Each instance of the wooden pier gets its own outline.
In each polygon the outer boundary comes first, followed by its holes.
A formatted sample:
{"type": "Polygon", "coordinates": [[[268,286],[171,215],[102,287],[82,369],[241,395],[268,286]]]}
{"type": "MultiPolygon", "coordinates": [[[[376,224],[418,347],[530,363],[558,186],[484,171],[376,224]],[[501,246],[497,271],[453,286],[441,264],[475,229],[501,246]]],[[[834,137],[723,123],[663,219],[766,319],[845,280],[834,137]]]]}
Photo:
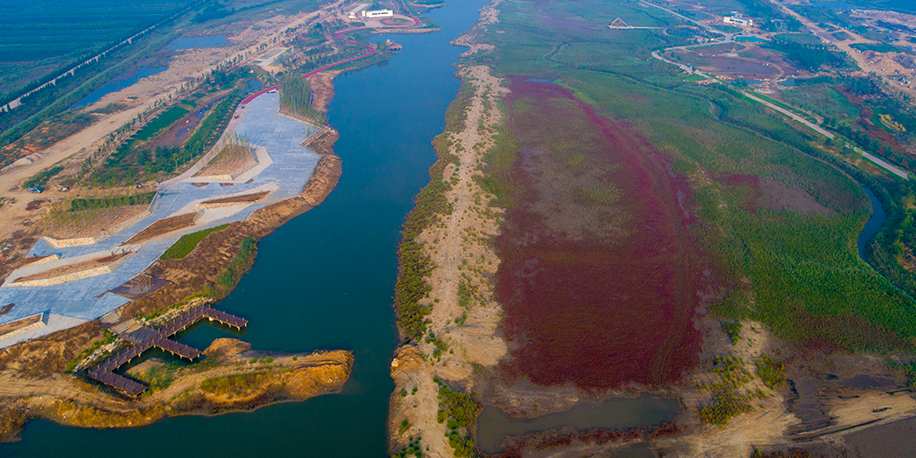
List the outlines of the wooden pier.
{"type": "Polygon", "coordinates": [[[158,348],[173,355],[192,361],[200,356],[201,351],[169,339],[172,336],[186,329],[198,321],[205,318],[238,329],[246,326],[248,321],[221,311],[216,310],[208,306],[199,306],[181,315],[161,330],[157,330],[144,326],[124,336],[127,341],[131,341],[134,345],[109,358],[88,372],[89,377],[133,396],[138,396],[145,390],[147,386],[113,372],[151,348],[158,348]]]}

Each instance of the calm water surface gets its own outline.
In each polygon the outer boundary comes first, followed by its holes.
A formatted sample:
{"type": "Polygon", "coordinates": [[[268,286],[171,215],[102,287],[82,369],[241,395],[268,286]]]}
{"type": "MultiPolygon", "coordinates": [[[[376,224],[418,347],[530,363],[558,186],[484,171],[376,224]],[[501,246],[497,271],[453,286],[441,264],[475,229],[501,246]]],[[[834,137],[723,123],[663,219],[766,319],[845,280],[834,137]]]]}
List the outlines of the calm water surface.
{"type": "Polygon", "coordinates": [[[865,255],[865,249],[866,245],[873,236],[879,232],[886,217],[882,204],[880,202],[869,188],[862,186],[863,190],[869,199],[873,209],[873,215],[867,221],[857,240],[857,245],[859,254],[863,261],[867,262],[865,255]]]}
{"type": "Polygon", "coordinates": [[[169,67],[158,66],[156,67],[141,67],[138,71],[125,73],[104,85],[91,93],[70,107],[72,109],[87,106],[96,102],[106,95],[110,93],[116,92],[133,85],[141,79],[163,72],[169,67]]]}
{"type": "MultiPolygon", "coordinates": [[[[288,223],[260,242],[257,261],[236,290],[216,307],[251,320],[245,338],[255,349],[299,352],[320,349],[350,349],[356,354],[353,372],[342,394],[318,397],[305,402],[276,405],[249,412],[206,418],[192,416],[165,420],[141,429],[97,430],[66,427],[42,420],[28,424],[22,442],[0,446],[1,457],[85,456],[90,457],[193,457],[276,456],[379,457],[386,455],[387,399],[393,387],[388,370],[397,339],[391,300],[396,274],[396,249],[401,224],[418,190],[428,181],[428,168],[435,159],[430,140],[444,129],[444,111],[460,87],[452,66],[464,50],[446,44],[473,25],[484,0],[457,0],[429,14],[444,29],[441,33],[392,36],[405,49],[388,63],[338,77],[328,120],[342,134],[334,149],[343,161],[343,175],[339,185],[322,205],[288,223]]],[[[231,335],[205,325],[180,339],[202,349],[216,338],[231,335]]]]}
{"type": "MultiPolygon", "coordinates": [[[[549,414],[529,419],[513,421],[501,410],[492,406],[484,407],[478,419],[478,447],[488,453],[497,453],[502,450],[500,446],[509,435],[521,435],[534,432],[556,429],[572,428],[581,430],[596,429],[611,429],[625,431],[634,428],[649,428],[672,422],[683,411],[678,400],[645,395],[634,398],[612,398],[600,403],[590,404],[579,404],[567,411],[549,414]]],[[[635,449],[631,453],[642,453],[635,449]]],[[[630,456],[628,453],[620,456],[630,456]]]]}

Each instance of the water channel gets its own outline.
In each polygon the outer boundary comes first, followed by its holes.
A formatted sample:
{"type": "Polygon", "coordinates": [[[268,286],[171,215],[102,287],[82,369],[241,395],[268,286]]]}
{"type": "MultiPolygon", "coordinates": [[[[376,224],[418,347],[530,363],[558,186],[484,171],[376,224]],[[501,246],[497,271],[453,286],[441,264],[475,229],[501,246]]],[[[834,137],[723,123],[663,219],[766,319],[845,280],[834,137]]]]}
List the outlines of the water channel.
{"type": "MultiPolygon", "coordinates": [[[[388,373],[397,338],[391,301],[397,270],[395,253],[401,225],[416,193],[428,180],[428,168],[435,159],[430,140],[443,130],[445,110],[460,86],[452,66],[465,49],[446,44],[474,25],[484,0],[456,0],[428,14],[443,30],[437,33],[390,36],[405,48],[387,63],[338,77],[328,120],[342,134],[334,149],[344,162],[341,182],[322,205],[286,224],[261,241],[257,261],[235,291],[216,307],[251,321],[244,337],[256,350],[303,351],[347,348],[355,353],[354,371],[342,394],[322,396],[304,402],[275,405],[245,413],[235,413],[208,418],[193,416],[170,419],[139,429],[99,430],[68,427],[38,420],[27,425],[20,443],[0,445],[0,457],[88,456],[95,457],[153,457],[302,456],[359,457],[385,456],[388,397],[394,387],[388,373]]],[[[204,325],[181,340],[202,349],[215,338],[232,335],[204,325]]]]}
{"type": "Polygon", "coordinates": [[[867,263],[865,255],[865,250],[866,244],[870,241],[872,237],[880,231],[886,216],[881,203],[870,189],[864,186],[861,186],[871,203],[873,210],[873,215],[868,219],[859,236],[857,242],[858,252],[861,259],[867,263]]]}

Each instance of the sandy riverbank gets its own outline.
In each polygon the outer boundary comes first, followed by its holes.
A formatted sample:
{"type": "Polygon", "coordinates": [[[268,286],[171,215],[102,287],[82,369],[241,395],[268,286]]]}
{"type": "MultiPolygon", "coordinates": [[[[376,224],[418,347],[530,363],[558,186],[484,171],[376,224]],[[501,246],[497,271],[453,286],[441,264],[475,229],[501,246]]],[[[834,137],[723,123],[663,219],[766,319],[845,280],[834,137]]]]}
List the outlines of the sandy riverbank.
{"type": "MultiPolygon", "coordinates": [[[[489,282],[500,263],[489,241],[500,234],[501,210],[485,204],[493,198],[478,187],[479,164],[492,144],[492,134],[506,122],[497,107],[508,90],[488,67],[459,63],[457,73],[466,87],[450,108],[446,131],[437,143],[440,165],[445,167],[440,180],[451,185],[444,194],[451,207],[416,239],[434,267],[424,278],[432,290],[420,303],[431,310],[426,330],[444,343],[438,350],[434,339],[406,343],[397,350],[390,372],[396,386],[390,398],[389,427],[390,451],[397,451],[418,437],[425,454],[438,457],[454,456],[447,434],[451,429],[437,417],[440,403],[437,380],[521,416],[566,410],[580,402],[616,396],[631,396],[641,388],[589,394],[571,387],[506,386],[498,381],[500,362],[508,355],[508,346],[498,329],[503,313],[493,296],[493,285],[489,282]],[[452,125],[453,117],[461,119],[458,127],[452,125]],[[468,298],[462,291],[475,291],[468,298]]],[[[712,382],[710,367],[702,365],[673,386],[648,392],[678,399],[685,409],[675,426],[659,434],[634,434],[632,438],[601,442],[586,434],[549,442],[534,436],[527,444],[543,448],[514,450],[520,456],[603,456],[612,449],[638,443],[669,456],[750,456],[754,448],[778,450],[813,444],[819,447],[842,440],[844,434],[914,416],[916,404],[910,392],[886,393],[905,388],[905,381],[881,364],[870,364],[874,356],[825,354],[797,349],[771,336],[760,323],[745,323],[738,346],[725,337],[718,320],[708,315],[697,323],[704,339],[702,360],[709,361],[720,355],[741,357],[741,367],[752,375],[744,388],[755,393],[752,411],[732,418],[724,427],[702,423],[699,410],[712,402],[711,390],[702,388],[712,382]],[[812,380],[813,394],[796,395],[794,385],[784,384],[769,389],[756,375],[754,360],[767,354],[785,361],[788,380],[812,380]],[[886,386],[853,388],[842,383],[853,384],[866,373],[888,381],[886,386]],[[815,420],[799,418],[802,404],[821,412],[815,420]],[[821,368],[813,376],[809,373],[814,366],[821,368]],[[812,439],[797,435],[805,430],[812,439]],[[815,426],[818,420],[827,426],[815,426]]],[[[469,47],[465,57],[493,52],[495,47],[479,40],[488,25],[499,22],[498,0],[483,7],[478,25],[453,43],[469,47]]]]}
{"type": "MultiPolygon", "coordinates": [[[[492,130],[505,121],[496,106],[507,91],[485,66],[459,66],[458,74],[468,95],[452,103],[448,111],[464,121],[445,133],[445,141],[437,143],[438,160],[445,165],[441,180],[452,183],[444,195],[452,205],[450,214],[441,215],[439,223],[425,229],[420,236],[424,254],[429,257],[435,267],[425,279],[432,289],[422,303],[431,309],[428,330],[443,340],[448,349],[435,358],[436,344],[429,341],[411,343],[400,348],[392,364],[392,373],[396,386],[390,400],[389,425],[390,449],[395,450],[406,445],[411,437],[422,436],[424,450],[431,456],[452,456],[453,450],[445,434],[447,425],[436,420],[439,404],[437,379],[469,391],[474,390],[475,368],[494,368],[507,352],[507,345],[496,329],[503,314],[493,297],[493,286],[489,280],[495,273],[500,261],[488,240],[499,234],[500,211],[484,204],[493,196],[487,196],[477,182],[484,153],[493,147],[492,130]],[[459,297],[459,290],[476,290],[473,299],[459,297]],[[473,260],[473,269],[468,269],[467,260],[473,260]],[[406,420],[410,426],[402,429],[401,424],[406,420]],[[457,160],[449,161],[450,155],[455,155],[457,160]]],[[[483,8],[483,17],[496,19],[494,3],[483,8]]],[[[466,35],[453,43],[467,47],[469,41],[466,35]]],[[[474,29],[494,23],[484,19],[474,29]]]]}
{"type": "Polygon", "coordinates": [[[80,376],[60,373],[40,380],[18,378],[4,371],[0,375],[0,441],[16,440],[18,434],[28,421],[41,418],[72,426],[102,428],[138,427],[153,423],[165,417],[191,414],[206,415],[250,409],[279,402],[303,400],[319,395],[338,392],[349,376],[354,356],[348,351],[338,351],[297,354],[262,353],[251,351],[249,344],[233,339],[218,339],[204,352],[207,356],[206,362],[180,368],[149,359],[127,373],[141,379],[151,376],[161,384],[166,376],[170,380],[164,388],[155,388],[138,399],[129,399],[99,390],[80,376]]]}

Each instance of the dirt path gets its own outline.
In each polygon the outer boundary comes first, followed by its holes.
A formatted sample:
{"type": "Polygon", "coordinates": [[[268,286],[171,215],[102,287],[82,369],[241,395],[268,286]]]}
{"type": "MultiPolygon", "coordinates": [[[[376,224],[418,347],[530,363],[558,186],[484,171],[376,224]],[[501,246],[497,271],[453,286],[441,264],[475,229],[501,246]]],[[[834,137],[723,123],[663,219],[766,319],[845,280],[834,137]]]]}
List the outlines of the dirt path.
{"type": "MultiPolygon", "coordinates": [[[[389,421],[390,440],[394,449],[405,445],[410,437],[421,436],[426,455],[436,457],[452,457],[453,451],[445,434],[446,425],[437,421],[438,387],[433,378],[465,391],[472,390],[475,367],[494,367],[507,352],[507,345],[496,329],[502,317],[502,310],[495,301],[491,281],[500,262],[489,241],[499,233],[501,214],[487,205],[494,196],[484,193],[476,182],[485,152],[493,147],[493,130],[504,122],[501,113],[496,107],[507,91],[485,66],[462,67],[458,73],[464,83],[471,86],[472,92],[464,111],[465,119],[459,131],[446,133],[451,145],[448,152],[457,156],[457,161],[446,165],[442,180],[453,183],[445,195],[453,210],[437,224],[427,229],[419,236],[425,251],[436,267],[427,279],[432,289],[425,303],[431,309],[429,330],[446,344],[447,349],[438,355],[434,344],[429,341],[403,347],[391,367],[396,386],[391,402],[389,421]],[[402,420],[407,420],[411,427],[399,432],[402,420]],[[409,394],[400,397],[401,389],[409,394]]],[[[495,1],[482,9],[478,27],[496,21],[495,1]]],[[[473,46],[473,30],[454,43],[471,47],[468,53],[485,52],[492,48],[473,46]]]]}

